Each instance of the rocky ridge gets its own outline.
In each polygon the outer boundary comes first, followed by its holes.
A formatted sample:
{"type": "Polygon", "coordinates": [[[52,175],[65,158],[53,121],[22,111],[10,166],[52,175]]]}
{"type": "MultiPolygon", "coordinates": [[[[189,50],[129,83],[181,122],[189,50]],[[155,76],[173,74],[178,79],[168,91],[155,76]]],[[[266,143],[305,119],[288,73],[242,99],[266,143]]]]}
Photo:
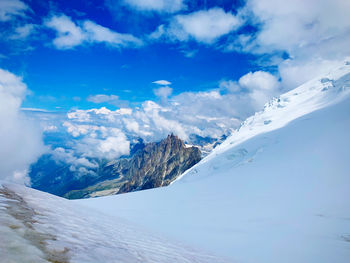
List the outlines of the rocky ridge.
{"type": "Polygon", "coordinates": [[[141,143],[133,150],[131,156],[115,160],[101,162],[96,171],[97,176],[89,176],[77,177],[69,171],[69,167],[62,167],[52,168],[49,174],[44,174],[46,165],[57,166],[53,160],[46,160],[44,167],[33,167],[31,173],[32,183],[32,187],[71,199],[85,198],[117,194],[154,188],[168,185],[184,172],[200,161],[201,157],[201,152],[199,148],[194,146],[188,146],[180,139],[172,134],[166,138],[159,142],[154,142],[145,144],[141,143]]]}

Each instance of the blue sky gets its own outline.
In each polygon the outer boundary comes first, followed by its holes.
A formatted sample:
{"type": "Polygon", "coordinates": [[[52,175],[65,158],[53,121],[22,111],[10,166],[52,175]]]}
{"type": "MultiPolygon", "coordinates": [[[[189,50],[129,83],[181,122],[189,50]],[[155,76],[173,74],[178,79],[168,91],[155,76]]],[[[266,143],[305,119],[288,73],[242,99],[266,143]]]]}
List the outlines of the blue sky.
{"type": "MultiPolygon", "coordinates": [[[[294,87],[311,77],[318,74],[349,53],[346,43],[349,39],[347,12],[349,5],[345,0],[327,1],[298,1],[283,4],[276,0],[203,1],[169,0],[148,0],[144,1],[126,0],[82,1],[0,0],[0,24],[1,32],[0,49],[0,67],[21,77],[31,91],[23,102],[22,107],[65,111],[78,108],[83,109],[105,106],[114,109],[121,107],[135,107],[147,100],[163,100],[155,90],[162,87],[152,82],[159,80],[168,80],[170,89],[167,93],[167,99],[188,91],[196,92],[220,89],[221,94],[227,92],[221,83],[227,80],[236,85],[245,74],[262,71],[270,74],[281,84],[276,91],[255,99],[262,100],[294,87]],[[94,102],[94,95],[105,95],[105,101],[94,102]]],[[[239,85],[238,93],[254,93],[255,86],[250,84],[246,86],[239,85]]]]}
{"type": "MultiPolygon", "coordinates": [[[[177,15],[184,15],[212,8],[219,8],[224,13],[235,15],[243,3],[228,1],[215,1],[183,2],[184,7],[177,11],[155,10],[141,10],[120,1],[85,1],[22,1],[26,6],[23,11],[23,15],[13,16],[8,20],[2,22],[0,27],[5,28],[1,44],[1,55],[0,66],[23,77],[24,81],[32,92],[23,103],[23,107],[34,108],[41,108],[49,110],[68,110],[73,107],[77,107],[85,109],[93,107],[94,103],[86,101],[87,96],[98,94],[116,95],[122,100],[127,100],[134,105],[149,99],[156,99],[153,90],[158,87],[151,82],[161,79],[169,80],[172,84],[173,94],[178,94],[185,91],[203,91],[218,88],[219,82],[224,79],[232,79],[236,80],[247,72],[256,70],[260,67],[254,63],[256,56],[248,53],[232,52],[225,52],[221,46],[230,34],[224,34],[211,43],[204,43],[193,38],[186,41],[148,40],[147,36],[157,30],[158,26],[167,23],[177,15]],[[120,47],[106,43],[83,43],[70,47],[57,47],[53,42],[58,32],[44,24],[55,16],[59,17],[65,15],[74,23],[88,20],[118,33],[130,34],[140,39],[145,43],[138,47],[130,46],[120,47]],[[12,36],[18,27],[22,27],[28,24],[33,26],[27,36],[17,38],[12,36]]],[[[112,104],[108,107],[115,108],[112,104]]]]}

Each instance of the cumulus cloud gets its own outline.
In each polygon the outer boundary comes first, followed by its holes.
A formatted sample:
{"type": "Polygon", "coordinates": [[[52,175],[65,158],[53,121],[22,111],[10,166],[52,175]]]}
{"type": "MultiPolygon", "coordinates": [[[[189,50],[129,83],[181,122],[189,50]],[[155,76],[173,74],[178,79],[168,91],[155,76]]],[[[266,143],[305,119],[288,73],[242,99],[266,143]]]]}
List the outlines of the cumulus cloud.
{"type": "Polygon", "coordinates": [[[275,0],[248,0],[242,12],[242,16],[246,18],[246,23],[255,25],[258,31],[254,34],[244,34],[237,36],[231,37],[228,44],[225,48],[229,50],[241,51],[254,53],[259,55],[264,54],[271,54],[271,56],[276,56],[276,54],[286,54],[290,57],[286,60],[282,59],[276,61],[272,60],[271,64],[277,65],[279,69],[283,87],[286,89],[294,88],[307,80],[315,77],[326,72],[345,57],[350,55],[350,50],[348,46],[350,42],[350,20],[348,17],[348,11],[350,8],[350,2],[342,0],[328,1],[323,1],[313,0],[307,1],[299,0],[286,2],[275,0]]]}
{"type": "Polygon", "coordinates": [[[250,72],[242,76],[238,81],[230,80],[223,80],[219,82],[219,89],[225,91],[234,95],[240,99],[244,99],[246,104],[244,107],[247,107],[254,111],[261,110],[264,104],[266,103],[275,96],[278,96],[281,92],[281,84],[277,77],[268,72],[262,71],[258,71],[254,72],[250,72]]]}
{"type": "Polygon", "coordinates": [[[22,101],[26,95],[27,89],[21,78],[5,70],[0,69],[0,146],[0,179],[2,179],[29,184],[29,179],[27,176],[27,170],[30,164],[35,161],[45,150],[42,140],[42,134],[36,123],[25,118],[25,116],[21,113],[20,108],[22,101]]]}
{"type": "Polygon", "coordinates": [[[230,80],[223,80],[219,82],[219,88],[223,90],[226,90],[231,93],[239,92],[241,89],[239,85],[238,85],[236,81],[230,80]]]}
{"type": "Polygon", "coordinates": [[[65,164],[69,164],[70,165],[69,170],[76,173],[78,175],[85,175],[89,174],[91,175],[95,175],[95,169],[98,168],[98,164],[95,160],[89,159],[85,157],[79,156],[77,156],[77,153],[72,149],[66,149],[62,147],[57,147],[51,151],[51,154],[53,158],[57,163],[61,162],[65,164]]]}
{"type": "Polygon", "coordinates": [[[30,10],[28,6],[23,2],[19,0],[1,0],[0,3],[0,21],[2,21],[2,22],[11,20],[17,16],[21,17],[25,17],[26,15],[25,13],[30,10]]]}
{"type": "Polygon", "coordinates": [[[169,13],[173,13],[181,10],[186,8],[186,5],[184,4],[184,0],[145,0],[141,1],[137,0],[123,0],[122,3],[130,7],[131,8],[141,11],[153,11],[161,13],[162,12],[169,13]]]}
{"type": "Polygon", "coordinates": [[[167,100],[167,99],[172,93],[173,89],[168,86],[172,84],[172,83],[166,80],[159,80],[151,82],[160,86],[162,86],[153,90],[154,94],[163,101],[163,102],[167,100]]]}
{"type": "Polygon", "coordinates": [[[94,132],[102,133],[101,126],[107,132],[113,128],[119,128],[129,139],[142,137],[145,141],[156,141],[165,137],[170,133],[176,134],[181,138],[190,142],[191,135],[198,135],[204,137],[218,138],[225,134],[229,133],[240,124],[242,118],[252,113],[252,108],[248,108],[249,97],[236,94],[222,94],[218,91],[210,91],[208,92],[187,92],[171,97],[161,105],[153,101],[145,101],[142,105],[131,110],[124,109],[113,111],[105,109],[76,110],[69,113],[69,124],[64,124],[70,134],[78,139],[88,135],[91,137],[94,132]]]}
{"type": "MultiPolygon", "coordinates": [[[[222,80],[216,89],[204,92],[184,92],[172,97],[168,86],[162,86],[157,90],[159,98],[164,98],[161,104],[151,101],[146,101],[139,107],[110,110],[104,107],[98,109],[80,110],[73,110],[67,114],[67,119],[60,124],[71,135],[68,148],[56,147],[52,153],[55,159],[70,164],[70,170],[80,174],[92,174],[96,172],[97,159],[115,159],[129,154],[131,142],[135,142],[139,137],[148,143],[164,139],[168,134],[173,133],[189,143],[195,142],[197,136],[215,138],[230,134],[244,119],[263,107],[268,100],[279,93],[280,83],[276,77],[267,72],[258,71],[246,74],[237,81],[231,80],[222,80]]],[[[96,97],[95,102],[104,102],[111,98],[107,97],[96,97]]]]}
{"type": "MultiPolygon", "coordinates": [[[[203,137],[220,138],[223,134],[227,135],[234,129],[238,127],[241,121],[258,110],[274,96],[278,95],[280,91],[280,83],[276,77],[267,72],[258,71],[246,74],[237,81],[231,80],[224,80],[219,83],[217,89],[204,92],[184,92],[172,97],[168,86],[162,86],[154,91],[162,100],[161,104],[151,101],[146,101],[139,107],[131,108],[123,108],[113,111],[103,107],[99,109],[77,110],[69,112],[67,116],[69,120],[62,124],[66,129],[76,140],[80,141],[79,148],[81,152],[88,152],[88,147],[84,149],[83,144],[88,144],[100,150],[109,148],[102,145],[98,146],[96,140],[105,140],[110,136],[114,137],[112,130],[116,129],[129,141],[140,137],[147,141],[156,141],[166,137],[170,132],[191,143],[191,136],[196,135],[203,137]]],[[[115,139],[110,139],[108,143],[112,143],[115,139]]]]}
{"type": "Polygon", "coordinates": [[[157,30],[150,35],[150,38],[156,39],[163,37],[167,38],[173,41],[183,41],[194,40],[201,43],[212,44],[221,37],[237,29],[241,24],[240,18],[230,12],[226,12],[221,8],[216,7],[208,10],[202,10],[187,14],[180,14],[173,17],[168,25],[160,25],[157,30]]]}
{"type": "Polygon", "coordinates": [[[123,34],[110,30],[110,29],[97,24],[89,20],[81,21],[80,20],[78,24],[72,21],[70,17],[63,15],[58,16],[54,16],[49,19],[45,22],[46,27],[50,28],[56,31],[57,36],[53,41],[54,46],[59,49],[70,49],[75,47],[84,43],[104,43],[110,46],[115,47],[137,47],[142,45],[142,41],[139,39],[129,34],[123,34]]]}
{"type": "Polygon", "coordinates": [[[126,136],[120,129],[112,127],[108,128],[103,126],[74,124],[66,121],[63,125],[67,127],[67,131],[75,137],[82,136],[79,140],[75,140],[73,148],[74,148],[76,152],[85,157],[97,158],[102,159],[111,159],[120,157],[122,155],[128,155],[129,153],[130,143],[126,136]]]}
{"type": "Polygon", "coordinates": [[[247,6],[262,25],[261,29],[258,33],[256,41],[262,52],[278,49],[293,53],[302,47],[304,48],[314,45],[319,45],[319,43],[341,35],[347,34],[350,26],[350,21],[348,18],[348,11],[350,7],[350,2],[341,0],[329,1],[319,1],[315,0],[305,1],[299,0],[286,3],[276,0],[249,0],[247,6]]]}
{"type": "Polygon", "coordinates": [[[155,95],[163,100],[165,100],[171,95],[173,90],[171,90],[173,89],[167,86],[164,86],[153,90],[155,95]]]}
{"type": "Polygon", "coordinates": [[[274,96],[279,95],[279,90],[280,84],[277,78],[268,72],[260,71],[253,72],[255,73],[250,72],[240,78],[238,83],[242,87],[248,90],[251,98],[256,109],[260,108],[266,103],[274,96]]]}
{"type": "Polygon", "coordinates": [[[62,162],[70,165],[69,169],[75,172],[79,175],[84,175],[89,174],[94,175],[98,166],[98,162],[101,160],[112,160],[124,155],[129,155],[130,149],[130,142],[124,133],[120,129],[113,127],[106,127],[102,125],[82,124],[69,121],[65,121],[63,125],[68,133],[72,135],[73,137],[69,139],[69,147],[54,147],[50,152],[53,158],[57,162],[62,162]]]}

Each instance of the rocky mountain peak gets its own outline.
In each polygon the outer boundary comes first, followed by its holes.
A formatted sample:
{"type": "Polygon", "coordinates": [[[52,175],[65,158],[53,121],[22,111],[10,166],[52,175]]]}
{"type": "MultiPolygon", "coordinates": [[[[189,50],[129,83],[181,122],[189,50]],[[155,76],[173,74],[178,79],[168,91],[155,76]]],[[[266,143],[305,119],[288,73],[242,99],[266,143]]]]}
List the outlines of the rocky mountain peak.
{"type": "Polygon", "coordinates": [[[201,160],[201,150],[197,147],[189,147],[177,136],[173,134],[169,134],[166,138],[158,142],[145,143],[140,140],[131,150],[131,156],[124,158],[99,162],[99,166],[96,170],[96,175],[76,176],[69,169],[69,165],[58,165],[47,156],[32,169],[31,176],[34,187],[41,190],[74,199],[117,194],[169,185],[173,181],[180,175],[195,164],[201,160]],[[49,170],[48,165],[51,167],[49,170]]]}

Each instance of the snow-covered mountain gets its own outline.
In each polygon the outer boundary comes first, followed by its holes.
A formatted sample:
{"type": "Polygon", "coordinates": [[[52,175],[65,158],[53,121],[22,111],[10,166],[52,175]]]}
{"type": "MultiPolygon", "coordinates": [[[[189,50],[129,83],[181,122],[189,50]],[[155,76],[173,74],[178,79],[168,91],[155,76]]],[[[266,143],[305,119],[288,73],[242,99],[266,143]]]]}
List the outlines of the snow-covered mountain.
{"type": "Polygon", "coordinates": [[[2,262],[189,262],[223,262],[227,257],[227,262],[315,262],[319,263],[338,262],[349,262],[350,256],[350,134],[350,62],[346,62],[326,75],[311,81],[273,100],[265,106],[264,110],[247,119],[242,126],[201,161],[168,187],[99,198],[71,201],[20,186],[0,183],[0,253],[2,262]]]}
{"type": "Polygon", "coordinates": [[[204,159],[184,174],[181,179],[174,182],[170,187],[135,193],[78,201],[78,203],[127,219],[152,230],[230,258],[232,262],[318,262],[350,262],[350,133],[350,62],[345,63],[325,76],[313,80],[273,100],[265,106],[264,110],[247,119],[238,130],[204,159]]]}

